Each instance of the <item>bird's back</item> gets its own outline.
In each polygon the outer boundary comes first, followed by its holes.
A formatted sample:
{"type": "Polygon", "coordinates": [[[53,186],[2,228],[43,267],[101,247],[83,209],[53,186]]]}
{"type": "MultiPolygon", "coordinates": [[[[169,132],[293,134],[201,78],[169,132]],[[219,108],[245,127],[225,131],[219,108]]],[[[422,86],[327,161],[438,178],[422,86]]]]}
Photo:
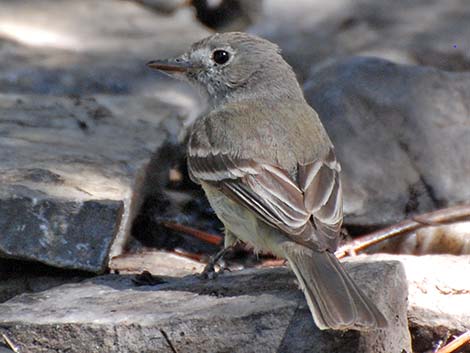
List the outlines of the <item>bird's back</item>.
{"type": "Polygon", "coordinates": [[[238,158],[251,159],[277,165],[288,171],[291,176],[295,176],[298,164],[310,162],[323,157],[328,153],[331,143],[315,111],[303,100],[292,101],[288,99],[279,101],[274,101],[263,99],[226,104],[198,119],[195,123],[190,141],[189,148],[213,150],[229,153],[238,158]]]}

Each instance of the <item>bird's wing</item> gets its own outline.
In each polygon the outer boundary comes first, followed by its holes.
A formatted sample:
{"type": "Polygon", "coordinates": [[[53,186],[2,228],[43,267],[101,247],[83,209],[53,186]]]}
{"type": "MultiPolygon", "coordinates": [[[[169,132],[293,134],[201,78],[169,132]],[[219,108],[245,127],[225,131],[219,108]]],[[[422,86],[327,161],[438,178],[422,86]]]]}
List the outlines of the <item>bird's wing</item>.
{"type": "Polygon", "coordinates": [[[190,149],[188,159],[190,173],[193,179],[205,182],[216,186],[227,196],[251,210],[263,221],[283,231],[295,241],[312,247],[321,248],[335,249],[342,221],[342,195],[339,174],[340,168],[336,160],[333,150],[324,158],[305,164],[298,164],[298,181],[292,180],[288,173],[280,167],[250,159],[243,159],[219,152],[199,154],[195,151],[190,149]],[[312,232],[313,225],[318,231],[312,232]]]}

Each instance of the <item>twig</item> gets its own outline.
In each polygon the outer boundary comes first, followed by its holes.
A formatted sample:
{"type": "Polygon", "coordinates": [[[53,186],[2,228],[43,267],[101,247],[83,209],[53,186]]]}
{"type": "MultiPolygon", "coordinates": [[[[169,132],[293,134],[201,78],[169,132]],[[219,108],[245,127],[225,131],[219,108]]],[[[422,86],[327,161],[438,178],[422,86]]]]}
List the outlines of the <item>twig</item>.
{"type": "Polygon", "coordinates": [[[203,263],[207,263],[208,261],[208,256],[195,253],[188,252],[183,249],[176,248],[171,252],[178,256],[197,261],[203,263]]]}
{"type": "Polygon", "coordinates": [[[163,329],[160,329],[160,331],[162,335],[166,341],[173,353],[178,353],[178,352],[175,347],[174,347],[167,334],[163,329]]]}
{"type": "Polygon", "coordinates": [[[470,331],[468,331],[455,338],[454,340],[447,344],[443,347],[439,349],[436,353],[450,353],[454,352],[458,349],[465,345],[466,343],[470,342],[470,331]]]}
{"type": "Polygon", "coordinates": [[[18,353],[20,352],[19,347],[14,344],[5,334],[2,334],[3,339],[6,344],[14,353],[18,353]]]}
{"type": "Polygon", "coordinates": [[[453,207],[442,209],[417,216],[409,220],[405,220],[397,224],[368,234],[357,239],[339,248],[335,253],[338,258],[343,258],[349,254],[357,252],[383,241],[430,225],[435,226],[441,225],[458,221],[470,216],[470,205],[462,205],[453,207]]]}
{"type": "Polygon", "coordinates": [[[206,242],[217,246],[221,244],[223,239],[220,235],[212,234],[202,231],[198,230],[194,228],[176,223],[165,221],[161,223],[166,227],[170,229],[190,235],[196,238],[206,242]]]}

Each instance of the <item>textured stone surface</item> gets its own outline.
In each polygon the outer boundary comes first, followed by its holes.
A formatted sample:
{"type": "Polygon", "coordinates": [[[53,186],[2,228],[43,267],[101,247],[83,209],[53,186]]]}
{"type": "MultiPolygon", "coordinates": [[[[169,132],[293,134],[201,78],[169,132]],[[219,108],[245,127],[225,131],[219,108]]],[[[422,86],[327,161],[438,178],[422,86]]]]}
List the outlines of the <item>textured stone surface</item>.
{"type": "Polygon", "coordinates": [[[109,265],[111,271],[117,271],[121,274],[139,274],[145,271],[149,271],[152,275],[161,276],[165,276],[180,277],[191,274],[197,274],[203,271],[205,266],[203,263],[170,253],[163,251],[146,251],[130,254],[125,254],[111,258],[109,265]]]}
{"type": "Polygon", "coordinates": [[[409,285],[409,294],[408,315],[411,322],[417,325],[432,328],[444,327],[450,330],[463,332],[470,329],[470,277],[465,275],[470,272],[470,256],[433,255],[415,257],[411,256],[391,256],[386,258],[400,261],[404,266],[409,285]]]}
{"type": "Polygon", "coordinates": [[[426,255],[437,254],[460,255],[470,255],[470,221],[458,222],[446,225],[427,227],[422,228],[414,232],[389,239],[378,244],[370,248],[372,253],[383,252],[405,255],[426,255]]]}
{"type": "Polygon", "coordinates": [[[90,274],[79,271],[60,270],[52,267],[36,263],[9,259],[0,259],[0,302],[3,302],[25,292],[39,292],[67,283],[74,283],[90,277],[90,274]]]}
{"type": "Polygon", "coordinates": [[[402,63],[428,65],[451,71],[464,71],[470,69],[470,52],[467,38],[470,37],[470,8],[466,0],[452,0],[448,1],[430,0],[409,1],[405,0],[390,1],[386,0],[299,0],[294,3],[281,0],[264,0],[265,17],[250,30],[267,37],[279,43],[290,63],[295,67],[301,78],[306,78],[311,67],[327,59],[356,55],[371,55],[402,63]]]}
{"type": "MultiPolygon", "coordinates": [[[[413,212],[419,212],[468,198],[467,188],[461,186],[469,163],[459,163],[460,156],[444,159],[436,153],[453,149],[452,141],[468,139],[465,117],[468,121],[468,109],[465,105],[467,88],[463,81],[467,75],[455,79],[451,74],[429,72],[423,69],[417,74],[403,74],[390,78],[386,72],[358,74],[350,80],[347,73],[352,66],[343,67],[342,72],[323,70],[325,59],[340,58],[352,54],[371,54],[401,62],[426,64],[457,71],[469,68],[467,44],[469,9],[464,0],[407,2],[403,1],[301,0],[294,3],[277,0],[264,0],[263,6],[264,15],[251,30],[277,42],[302,79],[308,79],[309,101],[325,114],[321,114],[335,142],[345,169],[347,225],[376,226],[402,219],[413,212]],[[414,131],[420,131],[431,119],[409,122],[406,118],[437,115],[451,116],[445,129],[425,127],[431,134],[422,137],[412,135],[414,131]],[[333,124],[331,114],[341,114],[344,108],[353,116],[333,124]],[[379,139],[388,148],[371,151],[369,141],[379,139]],[[404,125],[404,137],[396,138],[390,134],[397,124],[404,125]],[[375,129],[375,119],[391,122],[384,130],[375,129]],[[452,140],[440,138],[439,130],[451,131],[452,140]],[[388,79],[395,90],[388,92],[388,79]],[[384,75],[380,89],[376,82],[384,75]],[[400,94],[402,85],[407,94],[400,94]],[[374,95],[376,89],[384,95],[374,95]],[[309,78],[312,67],[316,70],[309,78]],[[459,102],[451,105],[446,101],[459,102]]],[[[41,94],[142,94],[184,108],[186,115],[194,118],[200,110],[197,94],[187,86],[148,70],[144,65],[147,60],[181,53],[192,42],[210,33],[196,21],[194,14],[187,8],[180,9],[169,15],[148,10],[134,1],[103,0],[98,3],[91,0],[78,1],[25,0],[0,2],[0,86],[2,91],[41,94]]],[[[150,99],[115,97],[115,110],[125,114],[130,110],[145,113],[147,121],[151,113],[161,114],[150,99]]],[[[18,110],[18,115],[9,115],[10,124],[27,131],[29,122],[22,117],[34,110],[44,112],[39,103],[22,108],[13,104],[9,108],[18,110]]],[[[19,167],[34,178],[47,178],[49,185],[63,183],[53,170],[30,167],[27,162],[19,167]]],[[[108,146],[117,147],[120,152],[134,147],[124,145],[132,140],[119,137],[108,146]]],[[[58,113],[76,115],[74,104],[68,104],[58,113]]],[[[107,114],[105,110],[91,108],[90,114],[99,117],[107,114]]],[[[87,135],[87,125],[78,117],[75,122],[87,135]]],[[[50,129],[53,136],[56,127],[43,122],[41,129],[50,129]]],[[[55,158],[56,144],[51,144],[50,159],[55,158]]],[[[178,135],[177,129],[173,125],[171,134],[178,135]]],[[[22,193],[17,188],[6,194],[22,193]]],[[[86,188],[98,189],[90,182],[86,188]]],[[[432,126],[441,123],[433,119],[432,126]]],[[[66,193],[77,191],[70,187],[66,193]]],[[[144,134],[142,140],[150,138],[144,134]]]]}
{"type": "Polygon", "coordinates": [[[24,0],[20,1],[1,1],[0,6],[0,86],[3,92],[50,94],[79,94],[106,93],[126,94],[135,93],[167,95],[170,87],[183,86],[159,74],[150,75],[145,63],[150,60],[179,53],[194,41],[206,36],[208,32],[196,20],[190,9],[183,9],[171,16],[158,14],[147,9],[132,1],[108,0],[99,1],[87,0],[78,1],[68,0],[59,2],[52,0],[24,0]],[[155,81],[155,75],[161,79],[155,81]]]}
{"type": "Polygon", "coordinates": [[[350,224],[370,225],[390,223],[415,213],[463,202],[470,198],[470,186],[468,182],[470,171],[470,108],[468,104],[470,97],[470,74],[445,72],[431,67],[399,65],[381,59],[354,57],[322,66],[312,72],[305,85],[306,97],[321,117],[334,143],[344,171],[345,209],[350,224]]]}
{"type": "Polygon", "coordinates": [[[192,276],[179,280],[171,279],[166,283],[151,287],[147,286],[135,287],[128,277],[110,275],[96,278],[77,284],[64,285],[41,293],[21,295],[0,305],[0,330],[26,351],[51,352],[67,348],[69,352],[171,352],[168,341],[181,353],[186,352],[336,352],[339,346],[346,352],[383,352],[392,353],[411,352],[406,319],[406,284],[401,266],[394,262],[358,262],[354,259],[352,264],[347,265],[354,277],[385,314],[391,325],[387,330],[358,334],[354,332],[323,332],[316,329],[302,294],[296,287],[293,274],[285,268],[241,271],[223,275],[212,281],[202,281],[192,276]]]}
{"type": "Polygon", "coordinates": [[[177,135],[186,112],[180,108],[163,103],[154,98],[137,97],[101,96],[94,98],[62,98],[39,96],[0,95],[0,233],[0,255],[22,259],[35,260],[54,266],[100,272],[105,268],[111,244],[119,231],[124,232],[121,217],[126,220],[135,176],[147,161],[154,150],[161,145],[166,138],[177,135]]]}
{"type": "Polygon", "coordinates": [[[55,200],[50,198],[41,199],[40,196],[31,196],[34,192],[17,193],[16,189],[14,194],[0,201],[0,232],[2,236],[0,243],[0,255],[26,259],[33,259],[51,265],[93,271],[100,271],[106,264],[108,253],[120,222],[123,209],[122,201],[92,200],[83,202],[55,200]]]}
{"type": "Polygon", "coordinates": [[[12,298],[17,295],[28,292],[38,292],[46,290],[50,288],[56,287],[65,283],[72,283],[81,281],[84,278],[79,276],[74,276],[70,274],[52,275],[47,276],[45,275],[40,276],[33,274],[22,273],[15,277],[7,279],[2,279],[0,282],[0,302],[3,302],[12,298]]]}
{"type": "Polygon", "coordinates": [[[96,2],[91,0],[77,1],[26,0],[0,2],[0,210],[0,232],[6,236],[0,238],[0,255],[43,262],[54,266],[100,272],[105,268],[111,243],[117,234],[119,239],[113,246],[113,254],[119,254],[124,241],[122,235],[131,228],[127,223],[133,185],[139,171],[165,139],[176,141],[184,119],[198,114],[197,94],[188,87],[149,70],[144,64],[149,60],[173,55],[182,51],[191,43],[207,35],[208,31],[199,25],[192,12],[186,8],[169,15],[157,14],[132,1],[107,0],[96,2]],[[115,96],[96,96],[96,93],[119,94],[115,96]],[[40,94],[58,94],[60,99],[40,94]]]}
{"type": "Polygon", "coordinates": [[[413,348],[418,352],[432,351],[440,344],[447,341],[451,335],[463,333],[470,330],[470,278],[467,274],[470,270],[470,256],[466,255],[455,256],[447,255],[412,256],[402,255],[389,255],[381,254],[369,256],[371,260],[398,261],[403,265],[408,283],[408,317],[413,336],[413,348]]]}

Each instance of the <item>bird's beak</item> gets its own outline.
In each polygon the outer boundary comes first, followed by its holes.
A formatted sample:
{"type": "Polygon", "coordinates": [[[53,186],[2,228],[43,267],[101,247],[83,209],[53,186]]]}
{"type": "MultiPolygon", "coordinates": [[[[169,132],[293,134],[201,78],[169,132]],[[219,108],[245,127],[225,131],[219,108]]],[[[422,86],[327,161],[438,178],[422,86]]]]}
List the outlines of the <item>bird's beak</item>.
{"type": "Polygon", "coordinates": [[[155,60],[151,61],[146,64],[150,68],[162,71],[169,74],[174,73],[182,73],[186,72],[191,69],[195,68],[192,63],[184,60],[180,58],[171,58],[173,59],[155,60]]]}

